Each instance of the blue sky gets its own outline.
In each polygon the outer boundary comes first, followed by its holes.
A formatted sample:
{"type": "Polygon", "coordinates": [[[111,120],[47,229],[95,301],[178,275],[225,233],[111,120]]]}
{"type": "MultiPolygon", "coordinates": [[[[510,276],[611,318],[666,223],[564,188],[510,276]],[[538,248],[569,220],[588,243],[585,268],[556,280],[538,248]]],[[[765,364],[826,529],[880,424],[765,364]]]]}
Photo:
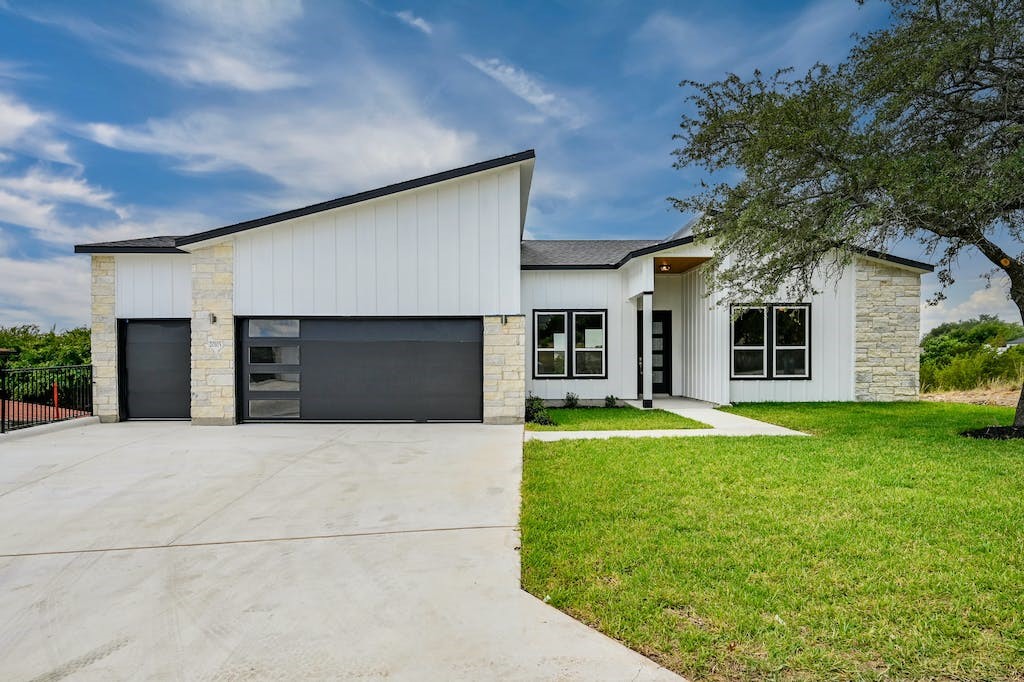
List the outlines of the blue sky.
{"type": "MultiPolygon", "coordinates": [[[[426,2],[258,0],[171,0],[131,3],[106,3],[0,0],[0,324],[35,323],[65,327],[88,322],[88,257],[71,255],[73,243],[161,234],[185,234],[533,147],[539,156],[526,229],[535,238],[643,238],[669,235],[686,220],[665,199],[693,192],[701,172],[672,169],[673,134],[686,104],[680,79],[710,80],[724,75],[839,60],[851,44],[851,34],[885,24],[888,8],[877,0],[861,7],[851,0],[653,3],[629,2],[426,2]]],[[[1000,288],[984,289],[982,260],[967,257],[947,302],[924,311],[924,326],[990,311],[1014,319],[1000,288]]],[[[914,246],[896,247],[901,255],[921,257],[914,246]]]]}

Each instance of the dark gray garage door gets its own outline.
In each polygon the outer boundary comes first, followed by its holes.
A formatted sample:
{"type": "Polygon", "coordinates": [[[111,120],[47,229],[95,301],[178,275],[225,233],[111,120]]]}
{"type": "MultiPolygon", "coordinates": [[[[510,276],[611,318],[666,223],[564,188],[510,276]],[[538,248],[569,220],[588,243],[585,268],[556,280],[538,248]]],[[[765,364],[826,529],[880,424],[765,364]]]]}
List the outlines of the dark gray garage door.
{"type": "Polygon", "coordinates": [[[243,354],[241,388],[243,418],[248,421],[279,420],[326,421],[480,421],[482,417],[482,319],[476,318],[334,319],[306,318],[298,319],[250,319],[242,321],[243,354]]]}
{"type": "Polygon", "coordinates": [[[125,417],[129,419],[187,419],[190,415],[190,320],[122,320],[120,337],[122,344],[121,386],[125,417]]]}

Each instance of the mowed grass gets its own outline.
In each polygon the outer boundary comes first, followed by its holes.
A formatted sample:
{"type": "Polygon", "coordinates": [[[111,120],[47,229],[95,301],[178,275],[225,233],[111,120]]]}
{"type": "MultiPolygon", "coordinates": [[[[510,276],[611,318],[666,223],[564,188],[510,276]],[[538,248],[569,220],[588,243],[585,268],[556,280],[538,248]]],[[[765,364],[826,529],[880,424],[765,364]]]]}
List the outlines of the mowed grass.
{"type": "Polygon", "coordinates": [[[932,403],[908,404],[807,404],[740,406],[729,411],[815,434],[811,437],[732,437],[526,442],[522,518],[522,581],[529,592],[692,679],[1021,679],[1024,674],[1024,441],[974,441],[957,436],[961,430],[1011,422],[1008,408],[932,403]]]}
{"type": "Polygon", "coordinates": [[[688,429],[711,428],[706,424],[659,409],[642,410],[631,406],[610,408],[593,407],[579,408],[549,408],[548,412],[555,425],[526,424],[526,430],[543,431],[618,430],[688,429]]]}

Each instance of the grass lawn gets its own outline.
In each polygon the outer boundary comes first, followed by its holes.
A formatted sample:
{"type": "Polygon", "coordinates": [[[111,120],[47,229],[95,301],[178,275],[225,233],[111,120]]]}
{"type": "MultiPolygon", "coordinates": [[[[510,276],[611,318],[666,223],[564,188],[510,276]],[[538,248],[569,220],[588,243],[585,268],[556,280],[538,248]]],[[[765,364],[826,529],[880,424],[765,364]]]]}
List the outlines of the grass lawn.
{"type": "Polygon", "coordinates": [[[672,669],[694,679],[1021,679],[1024,674],[1024,442],[969,440],[956,435],[960,430],[1012,422],[1009,408],[935,403],[897,404],[807,404],[738,406],[729,411],[815,434],[812,438],[773,437],[593,440],[525,443],[522,521],[522,578],[525,589],[672,669]]]}
{"type": "Polygon", "coordinates": [[[553,425],[526,424],[526,429],[535,431],[626,430],[679,429],[711,428],[707,425],[660,409],[643,410],[629,406],[612,408],[591,407],[583,408],[549,408],[548,412],[555,424],[553,425]]]}

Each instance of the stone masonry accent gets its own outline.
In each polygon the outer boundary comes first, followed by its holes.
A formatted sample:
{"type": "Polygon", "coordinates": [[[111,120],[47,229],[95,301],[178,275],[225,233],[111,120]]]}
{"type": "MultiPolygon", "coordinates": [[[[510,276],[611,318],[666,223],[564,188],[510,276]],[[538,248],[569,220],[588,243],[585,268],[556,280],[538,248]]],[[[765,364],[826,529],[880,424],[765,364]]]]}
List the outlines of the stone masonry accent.
{"type": "Polygon", "coordinates": [[[118,358],[117,323],[115,309],[115,292],[116,280],[115,257],[111,255],[92,255],[91,260],[91,352],[93,368],[93,404],[94,414],[99,417],[101,422],[115,422],[119,420],[118,358]]]}
{"type": "Polygon", "coordinates": [[[920,279],[919,273],[859,257],[855,262],[856,288],[855,312],[856,316],[855,347],[855,396],[857,401],[917,401],[919,394],[920,279]]]}
{"type": "Polygon", "coordinates": [[[520,424],[524,422],[525,400],[525,316],[521,315],[484,316],[483,361],[483,410],[484,424],[520,424]]]}
{"type": "Polygon", "coordinates": [[[235,350],[233,304],[233,243],[227,242],[192,251],[191,386],[191,416],[193,425],[230,425],[236,423],[235,383],[235,350]]]}

